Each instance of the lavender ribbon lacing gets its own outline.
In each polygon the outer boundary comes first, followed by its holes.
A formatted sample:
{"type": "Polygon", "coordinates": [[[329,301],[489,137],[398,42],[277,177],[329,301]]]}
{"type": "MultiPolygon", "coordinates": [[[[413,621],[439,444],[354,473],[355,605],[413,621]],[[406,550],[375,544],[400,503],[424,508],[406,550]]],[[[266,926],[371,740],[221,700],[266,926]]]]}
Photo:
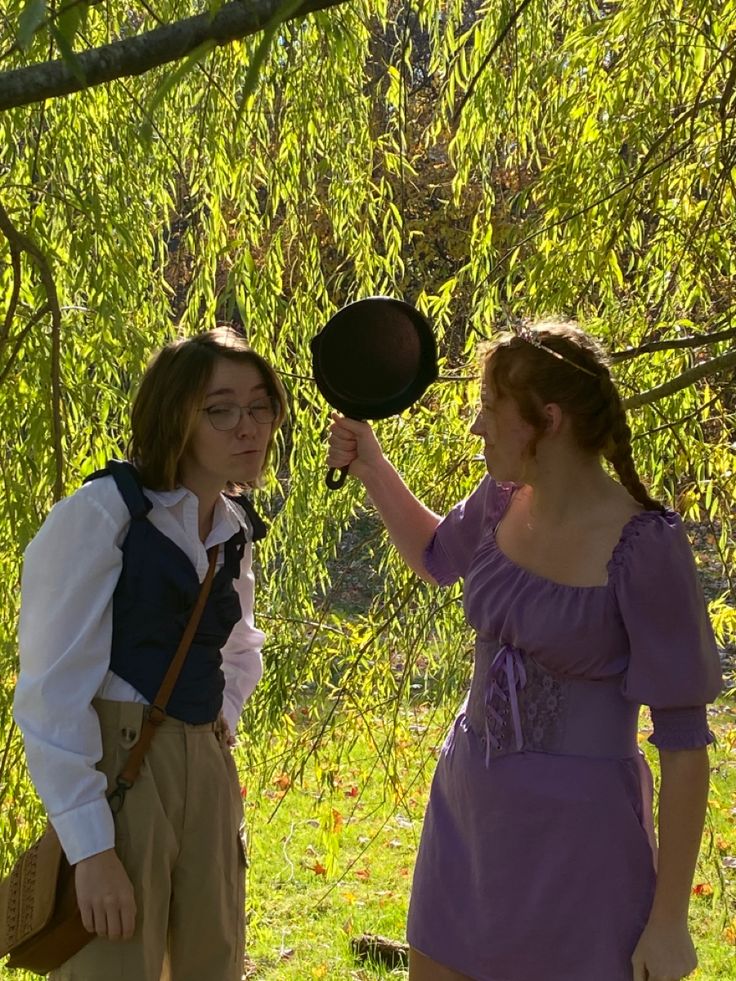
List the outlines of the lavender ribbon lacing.
{"type": "Polygon", "coordinates": [[[521,752],[524,742],[517,692],[525,687],[527,680],[522,651],[510,644],[504,644],[497,652],[489,666],[486,685],[485,712],[486,766],[489,765],[492,749],[499,750],[502,742],[492,734],[491,721],[502,727],[504,720],[503,716],[498,712],[493,703],[495,699],[499,699],[504,703],[509,702],[516,740],[516,750],[521,752]]]}

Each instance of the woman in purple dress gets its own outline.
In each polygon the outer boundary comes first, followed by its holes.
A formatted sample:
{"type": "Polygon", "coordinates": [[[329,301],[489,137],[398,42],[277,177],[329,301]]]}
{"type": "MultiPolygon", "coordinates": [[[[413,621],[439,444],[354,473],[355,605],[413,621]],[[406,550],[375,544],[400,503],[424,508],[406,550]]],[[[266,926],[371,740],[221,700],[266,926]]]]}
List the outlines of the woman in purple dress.
{"type": "Polygon", "coordinates": [[[572,324],[545,322],[495,341],[483,353],[482,402],[471,432],[483,439],[488,474],[473,493],[442,519],[418,502],[384,456],[370,426],[334,415],[329,462],[361,479],[405,561],[421,578],[445,586],[463,578],[465,615],[477,634],[471,689],[442,749],[430,795],[414,877],[408,924],[410,981],[675,981],[691,973],[697,962],[687,923],[688,904],[707,802],[709,731],[704,707],[721,688],[718,656],[690,548],[680,517],[651,498],[635,471],[626,416],[599,345],[572,324]],[[657,847],[652,823],[652,778],[636,743],[639,705],[650,705],[661,768],[657,847]],[[604,457],[616,473],[617,481],[603,468],[604,457]]]}

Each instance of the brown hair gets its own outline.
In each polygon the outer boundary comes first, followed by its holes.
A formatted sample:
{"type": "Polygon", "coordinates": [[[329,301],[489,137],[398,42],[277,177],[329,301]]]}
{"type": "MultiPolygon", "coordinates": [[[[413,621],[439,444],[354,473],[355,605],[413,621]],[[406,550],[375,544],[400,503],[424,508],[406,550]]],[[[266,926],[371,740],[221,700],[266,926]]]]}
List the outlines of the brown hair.
{"type": "Polygon", "coordinates": [[[485,377],[496,394],[513,397],[523,418],[535,428],[538,440],[547,426],[542,406],[549,403],[557,403],[570,420],[573,436],[581,449],[602,454],[613,466],[623,486],[646,510],[663,510],[663,505],[650,496],[635,468],[631,445],[631,432],[620,396],[611,376],[606,355],[599,343],[570,321],[543,320],[519,329],[483,346],[481,356],[485,377]]]}
{"type": "Polygon", "coordinates": [[[128,457],[135,465],[145,485],[155,490],[170,490],[177,486],[179,477],[179,464],[188,444],[208,383],[218,359],[222,358],[252,365],[259,371],[270,397],[276,401],[277,411],[267,448],[266,461],[270,456],[275,440],[275,436],[286,415],[286,394],[277,374],[267,361],[254,351],[238,333],[225,325],[189,338],[180,338],[168,344],[150,360],[134,400],[131,417],[131,436],[127,449],[128,457]]]}

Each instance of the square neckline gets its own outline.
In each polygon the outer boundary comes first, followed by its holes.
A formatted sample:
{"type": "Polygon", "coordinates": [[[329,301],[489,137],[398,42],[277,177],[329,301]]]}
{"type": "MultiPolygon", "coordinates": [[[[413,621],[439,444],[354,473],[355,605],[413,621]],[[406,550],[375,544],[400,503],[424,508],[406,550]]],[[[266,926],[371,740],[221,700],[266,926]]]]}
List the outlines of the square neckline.
{"type": "Polygon", "coordinates": [[[579,585],[563,583],[532,571],[514,560],[503,550],[497,540],[497,531],[510,506],[515,495],[523,485],[517,484],[511,484],[509,494],[499,514],[494,516],[495,520],[491,523],[490,532],[490,539],[496,551],[505,562],[516,570],[542,583],[555,588],[590,592],[594,590],[608,590],[613,580],[613,570],[618,563],[618,554],[629,536],[630,528],[634,525],[643,517],[658,513],[643,508],[629,517],[623,525],[606,565],[606,582],[602,584],[579,585]]]}

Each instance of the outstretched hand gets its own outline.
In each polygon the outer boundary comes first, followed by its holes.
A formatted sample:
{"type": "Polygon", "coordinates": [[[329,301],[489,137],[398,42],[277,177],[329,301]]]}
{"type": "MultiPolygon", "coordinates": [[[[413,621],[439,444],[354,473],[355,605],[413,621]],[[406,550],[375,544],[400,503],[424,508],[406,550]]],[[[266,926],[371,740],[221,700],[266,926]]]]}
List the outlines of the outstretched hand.
{"type": "Polygon", "coordinates": [[[650,921],[642,934],[632,957],[633,972],[633,981],[680,981],[697,968],[697,956],[686,923],[673,926],[656,924],[650,921]]]}
{"type": "Polygon", "coordinates": [[[136,906],[133,887],[127,874],[114,849],[110,849],[81,860],[75,867],[75,887],[83,924],[87,931],[112,940],[129,940],[133,935],[135,926],[136,906]]]}

